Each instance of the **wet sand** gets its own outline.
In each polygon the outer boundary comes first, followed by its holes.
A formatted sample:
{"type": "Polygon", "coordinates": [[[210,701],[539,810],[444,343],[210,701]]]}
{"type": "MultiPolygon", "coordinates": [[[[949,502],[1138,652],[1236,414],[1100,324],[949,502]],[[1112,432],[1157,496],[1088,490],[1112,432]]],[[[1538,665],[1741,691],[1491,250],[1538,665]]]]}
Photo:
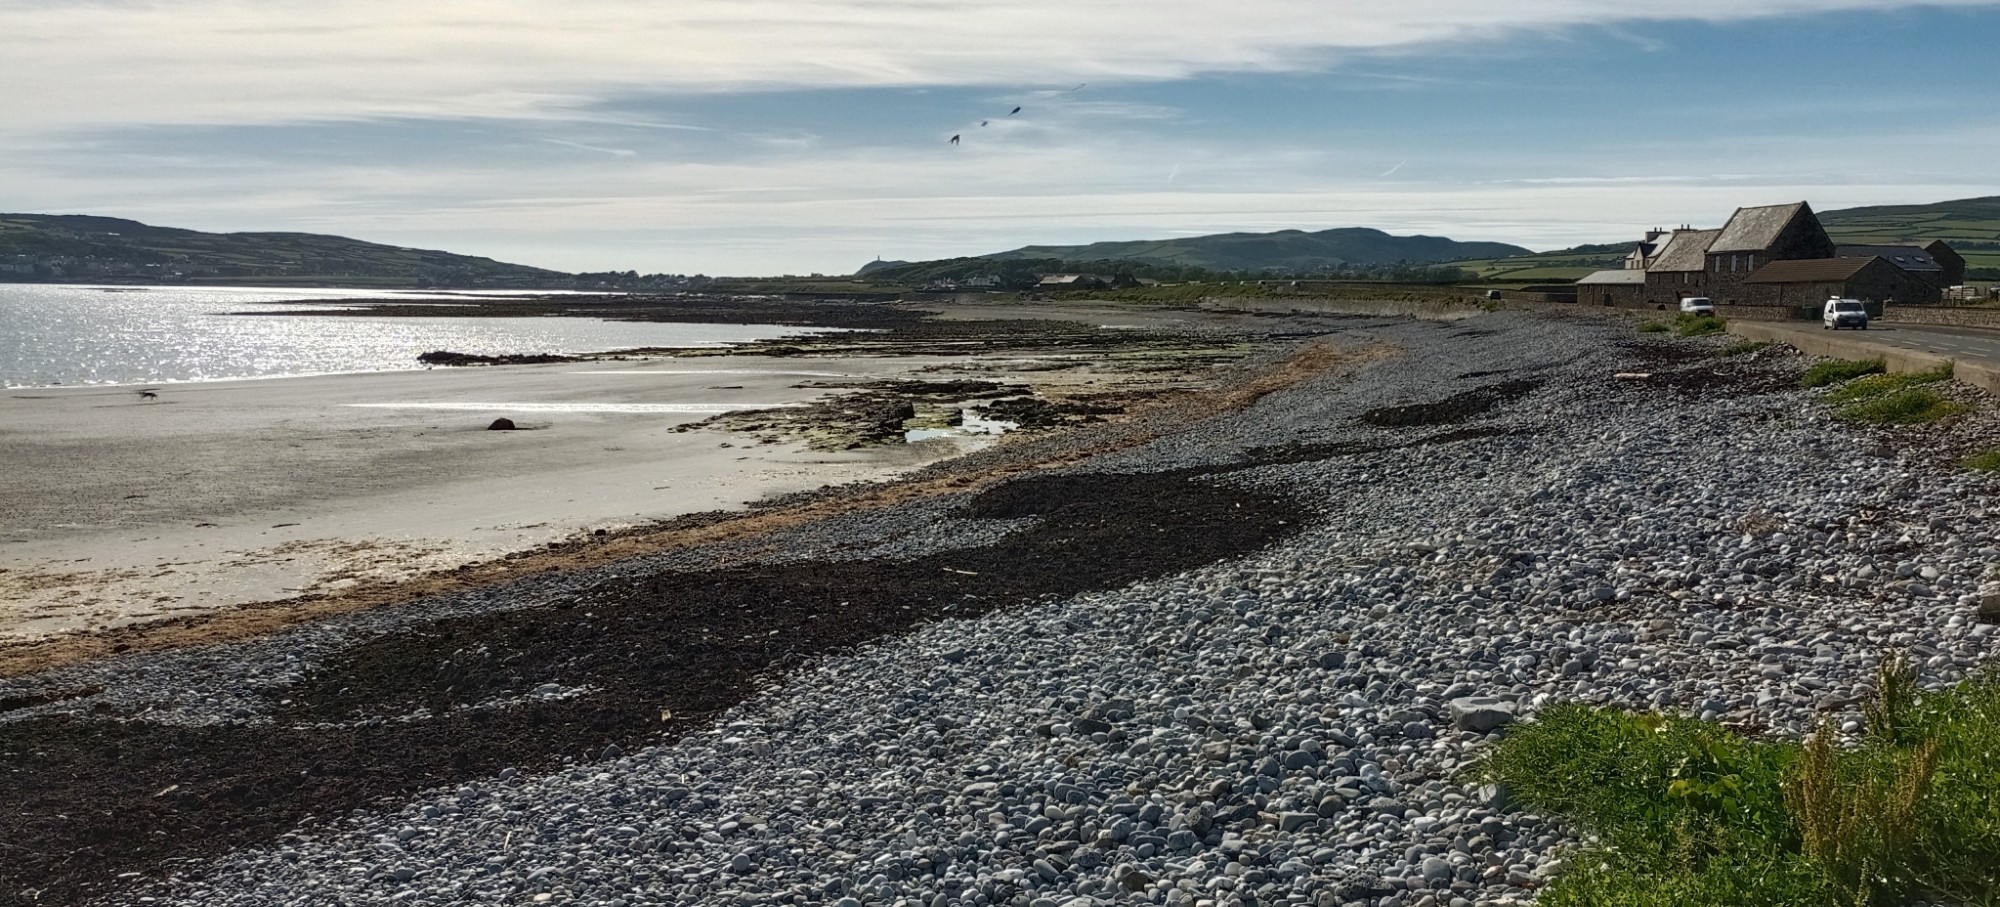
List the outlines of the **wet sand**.
{"type": "Polygon", "coordinates": [[[103,628],[398,579],[490,559],[601,529],[613,530],[695,512],[734,508],[770,495],[865,479],[883,478],[959,452],[977,438],[829,453],[709,431],[674,431],[727,410],[802,404],[864,381],[900,377],[940,363],[925,357],[809,360],[734,356],[552,364],[168,385],[146,399],[130,388],[16,389],[0,396],[0,641],[103,628]],[[485,430],[498,417],[512,418],[523,431],[485,430]]]}

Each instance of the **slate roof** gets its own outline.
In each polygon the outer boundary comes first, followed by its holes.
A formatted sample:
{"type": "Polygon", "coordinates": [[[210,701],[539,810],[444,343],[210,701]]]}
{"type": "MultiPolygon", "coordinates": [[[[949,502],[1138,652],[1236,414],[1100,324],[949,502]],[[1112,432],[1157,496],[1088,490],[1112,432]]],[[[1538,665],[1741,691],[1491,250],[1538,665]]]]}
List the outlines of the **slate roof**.
{"type": "Polygon", "coordinates": [[[1851,278],[1878,260],[1873,256],[1865,258],[1807,259],[1774,261],[1764,265],[1750,275],[1745,282],[1758,284],[1843,281],[1851,278]]]}
{"type": "Polygon", "coordinates": [[[1837,247],[1836,255],[1841,258],[1857,258],[1880,257],[1908,271],[1942,271],[1943,267],[1925,249],[1912,245],[1842,245],[1837,247]]]}
{"type": "Polygon", "coordinates": [[[1707,252],[1714,253],[1758,252],[1770,248],[1782,231],[1806,205],[1805,201],[1791,204],[1737,209],[1707,252]]]}
{"type": "Polygon", "coordinates": [[[1576,281],[1577,285],[1644,285],[1646,271],[1634,269],[1612,269],[1596,271],[1576,281]]]}
{"type": "Polygon", "coordinates": [[[1718,230],[1685,230],[1676,232],[1670,242],[1654,258],[1647,270],[1657,272],[1698,272],[1706,269],[1706,254],[1711,244],[1722,231],[1718,230]]]}

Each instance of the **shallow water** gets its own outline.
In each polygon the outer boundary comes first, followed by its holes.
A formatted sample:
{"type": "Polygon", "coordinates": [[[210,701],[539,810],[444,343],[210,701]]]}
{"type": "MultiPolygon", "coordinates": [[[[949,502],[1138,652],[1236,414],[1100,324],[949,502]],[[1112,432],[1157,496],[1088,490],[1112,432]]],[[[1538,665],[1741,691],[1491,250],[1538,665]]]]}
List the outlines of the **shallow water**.
{"type": "Polygon", "coordinates": [[[811,330],[785,326],[615,322],[584,318],[493,318],[235,315],[231,312],[285,312],[294,308],[280,303],[313,300],[388,299],[465,304],[466,295],[372,290],[278,290],[196,287],[104,287],[0,283],[0,387],[171,382],[414,369],[419,353],[439,349],[483,355],[588,353],[635,347],[694,347],[790,336],[811,330]]]}
{"type": "Polygon", "coordinates": [[[911,443],[930,439],[1002,434],[1018,428],[1018,423],[1011,421],[988,419],[978,415],[979,410],[967,407],[961,410],[961,423],[957,426],[935,429],[910,429],[905,431],[905,441],[911,443]]]}
{"type": "Polygon", "coordinates": [[[359,408],[420,409],[451,411],[502,411],[548,413],[718,413],[752,409],[790,408],[802,406],[797,403],[611,403],[589,402],[398,402],[347,404],[359,408]]]}

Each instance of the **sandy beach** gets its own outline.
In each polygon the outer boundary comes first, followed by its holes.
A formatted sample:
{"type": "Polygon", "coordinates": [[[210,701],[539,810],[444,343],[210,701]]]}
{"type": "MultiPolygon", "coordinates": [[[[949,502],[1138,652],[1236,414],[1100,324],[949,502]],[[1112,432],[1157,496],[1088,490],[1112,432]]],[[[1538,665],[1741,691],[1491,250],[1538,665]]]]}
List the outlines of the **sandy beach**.
{"type": "Polygon", "coordinates": [[[895,476],[1000,441],[961,409],[998,396],[1024,395],[1035,430],[1102,419],[1127,403],[1201,384],[1210,365],[1242,355],[1220,342],[1195,341],[1187,351],[1155,331],[1201,324],[1227,332],[1239,318],[1162,310],[950,306],[910,334],[853,334],[821,338],[822,348],[601,358],[584,361],[159,385],[149,397],[134,387],[27,388],[0,395],[0,644],[203,615],[249,603],[297,603],[442,573],[694,514],[737,509],[779,495],[895,476]],[[519,431],[487,430],[499,417],[513,420],[519,431]]]}
{"type": "Polygon", "coordinates": [[[144,399],[131,388],[21,389],[0,393],[0,458],[10,465],[0,477],[0,640],[100,628],[449,569],[599,529],[612,530],[689,513],[737,507],[765,496],[890,475],[958,452],[981,439],[943,440],[860,451],[823,452],[709,431],[674,431],[724,411],[800,405],[860,382],[902,376],[940,364],[932,358],[783,360],[760,357],[698,357],[399,372],[171,385],[144,399]],[[487,431],[489,422],[512,418],[522,431],[487,431]]]}

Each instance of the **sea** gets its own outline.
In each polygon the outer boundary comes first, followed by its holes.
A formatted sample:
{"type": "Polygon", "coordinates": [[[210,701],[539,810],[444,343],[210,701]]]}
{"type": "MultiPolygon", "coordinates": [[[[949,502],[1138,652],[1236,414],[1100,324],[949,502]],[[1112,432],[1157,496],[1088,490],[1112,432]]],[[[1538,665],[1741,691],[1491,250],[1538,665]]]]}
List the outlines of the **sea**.
{"type": "Polygon", "coordinates": [[[581,317],[486,318],[293,315],[304,301],[326,301],[325,309],[360,300],[393,300],[403,304],[466,305],[485,297],[529,294],[361,290],[0,284],[0,388],[181,382],[417,369],[417,355],[434,349],[477,354],[582,354],[642,347],[702,347],[797,335],[815,330],[790,326],[620,322],[581,317]]]}

